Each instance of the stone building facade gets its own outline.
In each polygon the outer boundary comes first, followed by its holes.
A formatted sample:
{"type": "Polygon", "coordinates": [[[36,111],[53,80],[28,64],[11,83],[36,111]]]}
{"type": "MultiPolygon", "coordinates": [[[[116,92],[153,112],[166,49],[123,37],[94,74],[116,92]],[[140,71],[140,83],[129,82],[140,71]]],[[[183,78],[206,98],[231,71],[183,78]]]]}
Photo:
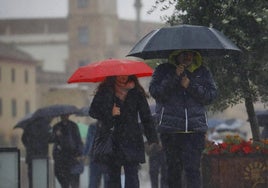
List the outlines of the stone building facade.
{"type": "MultiPolygon", "coordinates": [[[[164,26],[160,23],[150,22],[138,22],[135,20],[127,20],[119,19],[116,10],[116,0],[69,0],[69,12],[67,17],[57,18],[28,18],[8,19],[0,20],[0,42],[7,44],[11,44],[21,51],[30,55],[34,61],[29,68],[28,72],[35,72],[35,83],[34,89],[22,86],[16,87],[6,86],[8,82],[0,85],[0,90],[3,94],[3,87],[8,92],[16,93],[17,94],[21,93],[22,101],[24,94],[31,98],[30,103],[30,112],[34,112],[38,108],[52,104],[59,103],[74,104],[81,107],[90,103],[96,85],[88,84],[67,85],[67,81],[71,74],[80,66],[96,61],[102,60],[108,58],[124,58],[138,40],[140,38],[152,30],[164,26]],[[137,29],[139,29],[140,36],[137,36],[137,29]]],[[[0,120],[5,118],[6,126],[12,127],[16,121],[23,117],[26,113],[21,105],[17,106],[18,113],[16,118],[10,121],[10,111],[2,103],[0,109],[9,111],[9,115],[0,114],[0,120]]],[[[2,73],[2,79],[10,77],[9,71],[4,74],[2,70],[11,65],[10,60],[1,65],[2,73]]],[[[1,101],[5,101],[10,96],[6,95],[1,101]]],[[[144,80],[145,84],[149,81],[144,80]]]]}
{"type": "Polygon", "coordinates": [[[0,146],[5,143],[9,145],[8,141],[8,137],[12,138],[12,131],[14,126],[19,119],[29,113],[35,108],[36,96],[36,62],[27,54],[19,50],[14,46],[0,43],[0,106],[0,146]]]}

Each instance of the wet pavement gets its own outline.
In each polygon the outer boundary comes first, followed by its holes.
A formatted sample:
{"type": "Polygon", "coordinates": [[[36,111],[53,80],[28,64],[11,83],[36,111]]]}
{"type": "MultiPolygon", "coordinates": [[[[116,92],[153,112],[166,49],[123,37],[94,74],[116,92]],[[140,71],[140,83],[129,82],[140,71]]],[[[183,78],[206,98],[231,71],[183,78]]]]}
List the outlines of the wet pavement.
{"type": "MultiPolygon", "coordinates": [[[[148,168],[148,164],[146,163],[142,165],[140,171],[139,170],[140,187],[143,188],[149,188],[151,187],[150,184],[148,168]]],[[[21,172],[20,187],[23,188],[28,188],[27,166],[25,163],[24,157],[22,160],[21,158],[21,172]]],[[[61,188],[59,184],[54,175],[53,168],[53,162],[54,161],[50,160],[49,167],[49,188],[61,188]]],[[[85,165],[84,172],[81,174],[80,179],[80,188],[88,188],[88,180],[89,182],[88,173],[88,165],[85,165]]],[[[124,176],[122,173],[122,186],[124,183],[124,176]]],[[[103,181],[102,184],[103,186],[103,181]]],[[[102,185],[101,188],[103,187],[102,185]]]]}
{"type": "MultiPolygon", "coordinates": [[[[139,170],[140,187],[143,188],[150,188],[150,184],[149,175],[146,169],[146,166],[143,167],[145,168],[141,168],[140,172],[139,170]]],[[[84,171],[82,175],[81,173],[80,180],[80,188],[88,188],[88,166],[85,166],[85,170],[84,171]]],[[[124,175],[121,176],[122,182],[122,186],[124,183],[124,175]]],[[[57,182],[56,184],[56,188],[60,188],[60,187],[57,182]]],[[[103,181],[102,184],[103,186],[103,181]]]]}

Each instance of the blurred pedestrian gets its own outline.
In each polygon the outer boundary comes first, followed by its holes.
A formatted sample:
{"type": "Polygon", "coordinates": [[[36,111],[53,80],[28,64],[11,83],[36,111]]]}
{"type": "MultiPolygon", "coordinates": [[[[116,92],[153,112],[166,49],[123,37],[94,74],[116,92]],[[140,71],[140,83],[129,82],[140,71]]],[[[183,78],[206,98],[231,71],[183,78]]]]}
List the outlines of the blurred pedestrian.
{"type": "Polygon", "coordinates": [[[215,84],[210,72],[206,67],[202,65],[202,57],[197,51],[185,50],[180,51],[176,51],[171,54],[168,63],[161,64],[155,69],[149,88],[150,93],[156,102],[156,113],[158,114],[159,122],[158,129],[161,135],[160,136],[163,147],[166,154],[168,170],[168,180],[169,188],[178,188],[182,187],[182,181],[183,171],[185,174],[185,183],[188,188],[197,188],[201,187],[200,165],[201,159],[201,154],[205,146],[205,135],[208,127],[207,122],[205,105],[210,104],[216,97],[217,93],[215,84]]]}
{"type": "Polygon", "coordinates": [[[151,186],[151,188],[168,188],[167,175],[167,165],[166,160],[165,153],[161,145],[156,145],[152,147],[149,146],[147,142],[145,144],[145,149],[147,156],[148,154],[149,162],[149,171],[151,186]]]}
{"type": "MultiPolygon", "coordinates": [[[[158,145],[152,145],[150,146],[146,140],[145,145],[145,151],[148,157],[149,173],[151,185],[151,188],[168,188],[167,175],[167,165],[166,160],[165,153],[161,144],[161,143],[158,145]]],[[[155,103],[154,105],[150,105],[150,107],[154,122],[156,129],[157,127],[157,116],[155,113],[155,103]]],[[[158,136],[159,138],[159,133],[158,136]]]]}
{"type": "Polygon", "coordinates": [[[32,163],[33,159],[38,158],[48,158],[48,150],[49,140],[51,135],[50,133],[51,127],[49,124],[51,120],[49,119],[44,118],[40,118],[38,119],[37,119],[32,123],[26,126],[25,127],[23,131],[22,138],[22,142],[24,145],[26,149],[26,161],[28,168],[28,180],[29,188],[33,188],[32,171],[32,163]]]}
{"type": "Polygon", "coordinates": [[[93,160],[92,159],[91,151],[94,138],[96,134],[97,124],[100,122],[96,121],[98,122],[91,123],[89,126],[87,134],[86,141],[84,149],[83,154],[85,157],[89,157],[89,181],[88,188],[100,188],[101,182],[102,177],[103,177],[104,183],[104,188],[107,188],[107,177],[106,168],[104,164],[98,163],[93,160]]]}
{"type": "Polygon", "coordinates": [[[79,188],[79,181],[80,175],[83,171],[84,164],[83,163],[83,145],[82,141],[77,124],[69,120],[69,115],[61,115],[61,121],[53,126],[53,140],[54,144],[53,149],[54,167],[55,175],[60,184],[62,188],[69,188],[70,186],[73,188],[79,188]]]}
{"type": "Polygon", "coordinates": [[[138,122],[138,115],[144,128],[144,132],[149,144],[157,144],[158,140],[147,100],[145,91],[138,81],[137,76],[117,76],[107,77],[99,86],[91,104],[89,112],[90,116],[100,121],[100,132],[112,131],[114,144],[114,157],[111,161],[107,163],[108,181],[108,188],[121,188],[121,167],[123,167],[125,176],[125,188],[139,188],[139,182],[138,171],[140,163],[145,163],[145,156],[143,134],[142,129],[138,122]]]}

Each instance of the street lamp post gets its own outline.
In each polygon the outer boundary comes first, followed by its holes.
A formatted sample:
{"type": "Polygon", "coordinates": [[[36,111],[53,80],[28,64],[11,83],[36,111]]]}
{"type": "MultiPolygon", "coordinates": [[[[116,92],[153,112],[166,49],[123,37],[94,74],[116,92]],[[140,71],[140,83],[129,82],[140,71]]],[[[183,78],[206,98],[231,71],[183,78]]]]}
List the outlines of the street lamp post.
{"type": "Polygon", "coordinates": [[[141,1],[142,0],[136,0],[134,4],[134,6],[136,10],[136,35],[137,41],[140,37],[141,25],[140,14],[142,6],[141,1]]]}

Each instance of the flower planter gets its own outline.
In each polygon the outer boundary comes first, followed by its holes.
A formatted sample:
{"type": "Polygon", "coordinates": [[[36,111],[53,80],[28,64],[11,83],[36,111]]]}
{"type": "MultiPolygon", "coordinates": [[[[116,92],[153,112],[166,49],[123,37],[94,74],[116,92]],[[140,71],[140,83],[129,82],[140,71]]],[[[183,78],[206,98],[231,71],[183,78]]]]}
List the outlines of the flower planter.
{"type": "Polygon", "coordinates": [[[210,155],[204,154],[202,158],[202,162],[201,164],[202,168],[203,184],[203,188],[268,188],[268,155],[262,154],[235,155],[230,154],[210,155]]]}

